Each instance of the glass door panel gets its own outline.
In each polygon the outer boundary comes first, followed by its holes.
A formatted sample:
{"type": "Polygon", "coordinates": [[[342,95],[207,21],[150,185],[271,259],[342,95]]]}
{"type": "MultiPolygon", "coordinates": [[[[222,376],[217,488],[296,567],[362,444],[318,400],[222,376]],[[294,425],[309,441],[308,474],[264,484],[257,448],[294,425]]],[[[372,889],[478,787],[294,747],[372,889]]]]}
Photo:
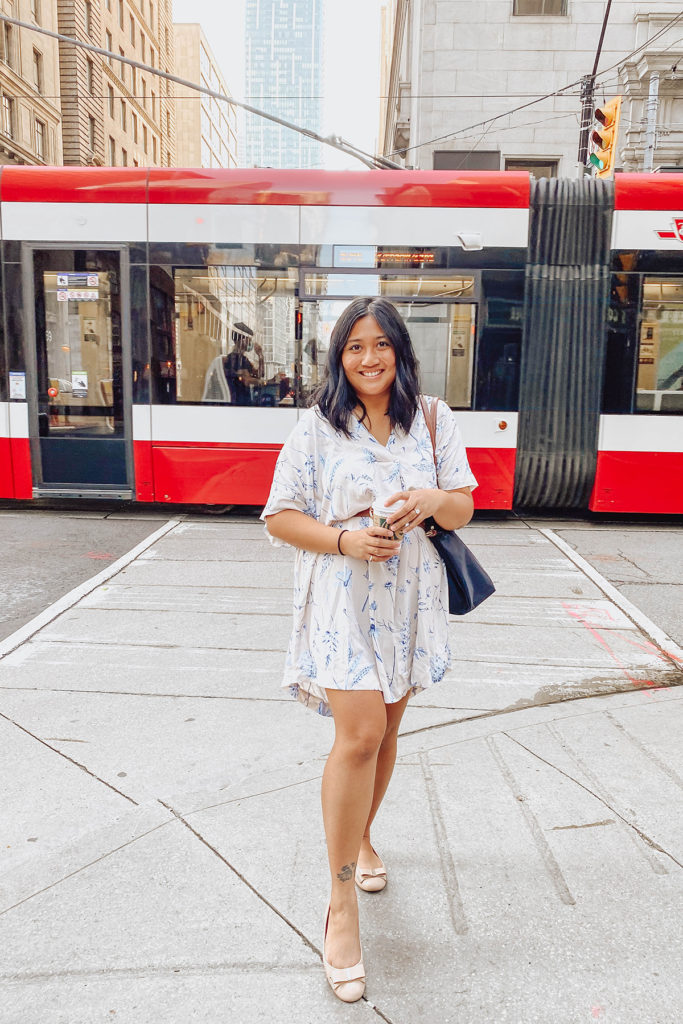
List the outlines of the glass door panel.
{"type": "Polygon", "coordinates": [[[120,252],[114,251],[79,251],[39,250],[34,252],[35,324],[38,395],[38,429],[42,483],[116,488],[125,487],[128,482],[124,417],[120,252]]]}

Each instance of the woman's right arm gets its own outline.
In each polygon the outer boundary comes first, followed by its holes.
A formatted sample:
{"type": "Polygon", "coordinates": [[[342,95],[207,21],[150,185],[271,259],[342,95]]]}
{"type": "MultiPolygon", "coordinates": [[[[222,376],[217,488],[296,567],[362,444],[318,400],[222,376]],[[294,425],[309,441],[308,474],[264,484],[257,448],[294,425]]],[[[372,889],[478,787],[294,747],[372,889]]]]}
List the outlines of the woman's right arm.
{"type": "Polygon", "coordinates": [[[385,561],[400,551],[400,541],[394,541],[392,532],[374,525],[363,529],[346,530],[340,540],[340,529],[324,525],[303,512],[293,509],[286,509],[265,517],[268,531],[272,536],[294,546],[318,553],[341,553],[347,556],[367,560],[372,555],[374,561],[385,561]]]}

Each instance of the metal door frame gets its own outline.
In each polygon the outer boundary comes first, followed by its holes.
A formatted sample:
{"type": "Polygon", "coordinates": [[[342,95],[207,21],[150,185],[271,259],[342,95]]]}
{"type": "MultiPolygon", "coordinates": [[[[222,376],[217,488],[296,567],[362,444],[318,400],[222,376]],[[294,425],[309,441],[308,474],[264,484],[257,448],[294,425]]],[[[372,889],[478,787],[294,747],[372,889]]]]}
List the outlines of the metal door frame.
{"type": "Polygon", "coordinates": [[[114,243],[70,244],[66,242],[31,242],[22,242],[21,264],[22,270],[23,305],[25,320],[27,397],[33,482],[33,497],[50,497],[132,499],[134,495],[134,471],[132,425],[132,362],[130,302],[129,250],[127,245],[114,243]],[[97,251],[118,252],[119,258],[121,317],[121,341],[123,412],[123,435],[127,484],[123,487],[97,485],[78,487],[73,485],[45,484],[43,480],[42,460],[38,430],[38,397],[37,344],[35,318],[34,255],[37,250],[74,252],[97,251]]]}

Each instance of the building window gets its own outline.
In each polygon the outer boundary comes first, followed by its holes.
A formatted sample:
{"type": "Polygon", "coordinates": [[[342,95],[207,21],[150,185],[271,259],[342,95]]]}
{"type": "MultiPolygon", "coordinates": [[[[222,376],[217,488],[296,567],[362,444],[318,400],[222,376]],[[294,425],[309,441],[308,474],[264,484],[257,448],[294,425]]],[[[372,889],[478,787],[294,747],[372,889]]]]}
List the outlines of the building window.
{"type": "Polygon", "coordinates": [[[147,126],[143,124],[143,149],[145,154],[149,153],[148,152],[148,130],[147,126]]]}
{"type": "Polygon", "coordinates": [[[131,91],[134,97],[137,95],[137,69],[133,66],[131,66],[131,91]]]}
{"type": "Polygon", "coordinates": [[[471,149],[460,151],[433,151],[433,170],[457,170],[461,169],[480,170],[500,170],[501,163],[499,151],[484,151],[471,149]]]}
{"type": "Polygon", "coordinates": [[[39,158],[44,160],[46,157],[46,126],[44,122],[36,118],[34,125],[34,149],[36,154],[39,158]]]}
{"type": "Polygon", "coordinates": [[[134,143],[137,144],[138,142],[138,118],[135,112],[131,112],[132,130],[132,135],[134,143]]]}
{"type": "Polygon", "coordinates": [[[89,116],[88,127],[88,132],[89,146],[90,150],[94,153],[95,147],[95,137],[96,125],[94,116],[89,116]]]}
{"type": "Polygon", "coordinates": [[[172,166],[171,154],[170,150],[167,150],[167,166],[172,166]]]}
{"type": "Polygon", "coordinates": [[[4,27],[4,60],[10,67],[14,67],[14,46],[13,27],[5,22],[4,27]]]}
{"type": "Polygon", "coordinates": [[[151,101],[152,117],[156,119],[156,94],[152,89],[151,94],[151,101]]]}
{"type": "MultiPolygon", "coordinates": [[[[126,69],[127,65],[121,61],[119,64],[120,71],[119,71],[122,82],[125,84],[126,80],[126,69]]],[[[125,56],[123,48],[119,47],[119,53],[121,57],[125,56]]]]}
{"type": "Polygon", "coordinates": [[[40,23],[40,17],[41,11],[40,4],[40,0],[31,0],[31,7],[30,7],[32,19],[38,24],[40,23]]]}
{"type": "Polygon", "coordinates": [[[116,150],[115,141],[113,137],[109,136],[108,142],[109,152],[109,166],[116,166],[116,150]]]}
{"type": "Polygon", "coordinates": [[[112,119],[114,116],[114,89],[110,84],[108,87],[108,107],[109,115],[112,119]]]}
{"type": "Polygon", "coordinates": [[[95,91],[94,76],[94,63],[88,58],[86,69],[86,80],[88,92],[93,95],[95,91]]]}
{"type": "Polygon", "coordinates": [[[146,83],[145,79],[141,77],[141,98],[143,107],[146,109],[147,104],[147,100],[146,83]]]}
{"type": "Polygon", "coordinates": [[[171,116],[170,111],[166,111],[166,126],[167,134],[170,138],[171,132],[171,116]]]}
{"type": "Polygon", "coordinates": [[[170,48],[170,44],[169,33],[168,27],[166,27],[164,36],[165,42],[165,51],[167,56],[170,48]]]}
{"type": "Polygon", "coordinates": [[[86,0],[85,5],[85,11],[84,22],[85,30],[86,34],[90,36],[92,33],[92,5],[90,0],[86,0]]]}
{"type": "Polygon", "coordinates": [[[557,176],[559,160],[546,160],[515,158],[505,159],[505,170],[522,171],[527,171],[536,178],[553,178],[557,176]]]}
{"type": "Polygon", "coordinates": [[[514,0],[513,15],[518,16],[567,16],[567,0],[514,0]]]}
{"type": "Polygon", "coordinates": [[[129,18],[129,30],[130,40],[133,45],[135,45],[135,21],[132,15],[129,18]]]}
{"type": "Polygon", "coordinates": [[[155,53],[154,49],[150,46],[149,61],[150,66],[154,67],[155,65],[155,53]]]}
{"type": "Polygon", "coordinates": [[[144,35],[141,31],[140,35],[141,53],[141,58],[142,62],[145,62],[146,56],[145,57],[146,49],[146,40],[144,35]]]}
{"type": "MultiPolygon", "coordinates": [[[[106,30],[105,35],[105,46],[107,50],[111,52],[113,48],[113,41],[111,32],[108,30],[106,30]]],[[[112,64],[112,58],[111,56],[107,58],[110,67],[112,64]]]]}
{"type": "Polygon", "coordinates": [[[122,148],[121,153],[121,160],[122,166],[127,166],[128,164],[128,155],[126,150],[122,148]]]}
{"type": "Polygon", "coordinates": [[[124,27],[124,4],[123,0],[119,0],[118,11],[118,18],[119,26],[122,30],[124,27]]]}
{"type": "Polygon", "coordinates": [[[152,152],[153,160],[156,164],[158,160],[157,153],[158,146],[157,142],[157,138],[154,134],[152,137],[152,152]]]}
{"type": "Polygon", "coordinates": [[[125,100],[121,99],[120,118],[120,122],[122,130],[127,131],[127,116],[125,100]]]}
{"type": "Polygon", "coordinates": [[[41,53],[34,49],[33,52],[33,83],[36,90],[42,94],[43,90],[43,58],[41,53]]]}
{"type": "Polygon", "coordinates": [[[2,130],[3,134],[10,138],[14,138],[14,99],[3,94],[2,99],[2,130]]]}
{"type": "Polygon", "coordinates": [[[154,29],[154,3],[150,0],[149,7],[149,24],[153,31],[154,29]]]}
{"type": "Polygon", "coordinates": [[[112,7],[111,6],[111,0],[106,0],[106,6],[107,10],[111,12],[112,7]]]}

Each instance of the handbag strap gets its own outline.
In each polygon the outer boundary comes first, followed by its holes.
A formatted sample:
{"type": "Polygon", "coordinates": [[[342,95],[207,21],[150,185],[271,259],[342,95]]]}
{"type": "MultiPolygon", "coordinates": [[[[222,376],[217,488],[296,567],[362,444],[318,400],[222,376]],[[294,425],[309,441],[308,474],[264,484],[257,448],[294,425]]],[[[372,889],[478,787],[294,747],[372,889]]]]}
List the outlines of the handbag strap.
{"type": "Polygon", "coordinates": [[[427,404],[423,396],[421,394],[420,401],[425,421],[429,431],[433,452],[435,468],[437,467],[436,444],[436,431],[437,411],[438,399],[430,405],[427,404]]]}

